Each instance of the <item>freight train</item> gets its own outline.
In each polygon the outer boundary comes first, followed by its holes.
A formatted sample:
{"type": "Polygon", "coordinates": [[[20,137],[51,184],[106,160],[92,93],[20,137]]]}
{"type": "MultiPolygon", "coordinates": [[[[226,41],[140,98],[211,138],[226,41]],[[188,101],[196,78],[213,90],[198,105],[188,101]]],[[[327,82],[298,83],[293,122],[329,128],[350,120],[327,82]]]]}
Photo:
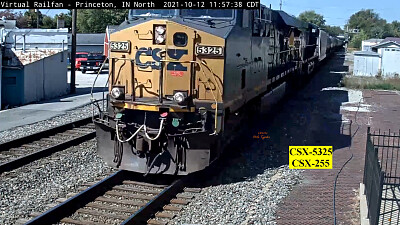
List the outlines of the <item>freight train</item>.
{"type": "Polygon", "coordinates": [[[302,22],[282,11],[276,11],[262,5],[259,10],[246,10],[242,9],[228,10],[185,9],[175,10],[130,10],[128,19],[114,30],[109,37],[109,92],[107,100],[107,110],[103,111],[95,120],[99,155],[112,167],[147,174],[162,174],[185,175],[202,170],[213,162],[219,157],[234,131],[240,127],[240,118],[252,116],[260,107],[263,97],[280,85],[291,80],[302,80],[315,69],[317,65],[336,49],[343,45],[343,41],[331,36],[315,25],[302,22]]]}

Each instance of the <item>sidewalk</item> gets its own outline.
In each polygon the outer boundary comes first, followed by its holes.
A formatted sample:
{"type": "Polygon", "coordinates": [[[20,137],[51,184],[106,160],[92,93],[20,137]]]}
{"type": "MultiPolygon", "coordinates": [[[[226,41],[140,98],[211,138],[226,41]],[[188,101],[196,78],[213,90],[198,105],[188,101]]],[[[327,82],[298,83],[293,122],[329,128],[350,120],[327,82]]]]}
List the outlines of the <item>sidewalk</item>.
{"type": "MultiPolygon", "coordinates": [[[[58,116],[63,114],[67,111],[89,104],[91,96],[90,94],[83,94],[85,95],[80,95],[63,97],[34,104],[31,104],[19,107],[6,110],[0,111],[0,131],[8,130],[8,129],[24,125],[35,123],[41,121],[47,120],[53,117],[58,116]]],[[[94,93],[94,99],[102,99],[103,94],[102,92],[94,93]]]]}

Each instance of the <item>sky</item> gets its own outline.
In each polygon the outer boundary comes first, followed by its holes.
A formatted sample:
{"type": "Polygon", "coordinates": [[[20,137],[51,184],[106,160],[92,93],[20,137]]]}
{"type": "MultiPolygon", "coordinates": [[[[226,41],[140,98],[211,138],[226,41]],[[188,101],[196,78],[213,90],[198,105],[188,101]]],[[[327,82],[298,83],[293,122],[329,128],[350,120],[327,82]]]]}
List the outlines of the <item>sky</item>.
{"type": "MultiPolygon", "coordinates": [[[[292,15],[298,16],[302,12],[308,10],[313,10],[324,16],[327,24],[333,26],[339,26],[344,27],[351,15],[363,9],[374,9],[375,12],[379,14],[381,18],[385,19],[389,22],[396,20],[400,21],[400,0],[282,0],[282,10],[292,15]]],[[[280,4],[280,0],[261,0],[261,3],[267,6],[271,4],[273,9],[279,9],[280,4]]]]}
{"type": "MultiPolygon", "coordinates": [[[[373,9],[379,14],[381,18],[385,19],[389,22],[396,20],[400,21],[400,0],[282,0],[282,10],[292,15],[298,16],[302,12],[308,10],[314,10],[325,17],[326,24],[333,26],[339,26],[344,27],[351,15],[362,9],[373,9]]],[[[53,16],[62,12],[66,13],[68,10],[56,9],[41,9],[41,12],[50,16],[53,16]]],[[[261,0],[261,3],[267,6],[271,4],[273,9],[279,9],[280,0],[261,0]]],[[[23,12],[26,10],[18,10],[23,12]]]]}

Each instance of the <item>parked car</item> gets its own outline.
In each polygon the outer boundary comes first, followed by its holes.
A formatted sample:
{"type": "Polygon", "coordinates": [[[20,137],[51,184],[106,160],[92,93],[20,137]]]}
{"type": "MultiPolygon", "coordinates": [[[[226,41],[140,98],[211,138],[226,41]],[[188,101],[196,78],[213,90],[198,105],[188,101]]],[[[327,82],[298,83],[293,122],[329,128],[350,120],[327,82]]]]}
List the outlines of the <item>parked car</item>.
{"type": "Polygon", "coordinates": [[[89,53],[87,52],[78,52],[77,54],[76,52],[75,66],[76,70],[80,70],[81,68],[81,62],[88,59],[89,53]]]}
{"type": "MultiPolygon", "coordinates": [[[[100,69],[102,64],[105,60],[106,57],[103,55],[97,55],[93,54],[88,56],[87,60],[82,60],[81,63],[81,69],[82,73],[86,73],[86,71],[93,71],[98,72],[100,69]]],[[[107,62],[105,66],[108,64],[107,62]]]]}

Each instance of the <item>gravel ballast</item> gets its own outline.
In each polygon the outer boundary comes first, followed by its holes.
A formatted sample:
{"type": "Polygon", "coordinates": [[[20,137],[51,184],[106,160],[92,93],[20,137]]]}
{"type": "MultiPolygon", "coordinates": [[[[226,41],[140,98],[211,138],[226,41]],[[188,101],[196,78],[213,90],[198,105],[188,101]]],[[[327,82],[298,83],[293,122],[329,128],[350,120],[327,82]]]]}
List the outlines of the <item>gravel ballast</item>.
{"type": "Polygon", "coordinates": [[[94,181],[99,178],[104,176],[109,173],[115,171],[106,165],[100,157],[96,153],[96,141],[93,139],[89,141],[54,154],[50,156],[36,161],[10,172],[1,174],[0,179],[0,223],[5,225],[14,224],[17,219],[22,218],[29,218],[29,214],[33,212],[42,212],[48,209],[47,204],[52,203],[58,198],[65,197],[68,193],[75,192],[80,192],[76,190],[81,184],[94,181]]]}
{"type": "MultiPolygon", "coordinates": [[[[0,143],[3,143],[9,141],[39,132],[55,127],[86,118],[93,115],[92,105],[85,105],[87,106],[80,107],[72,110],[66,111],[66,113],[62,115],[54,117],[50,119],[31,124],[26,125],[17,127],[7,130],[0,132],[0,143]]],[[[95,113],[98,113],[98,111],[95,107],[95,113]]]]}
{"type": "Polygon", "coordinates": [[[292,187],[300,182],[302,178],[300,170],[290,170],[287,165],[280,164],[273,160],[274,156],[267,156],[267,150],[268,140],[263,143],[255,143],[250,149],[243,153],[239,163],[235,163],[222,171],[215,179],[210,176],[210,179],[218,180],[218,184],[210,185],[202,189],[201,193],[197,194],[195,198],[177,217],[172,220],[171,224],[277,224],[274,222],[276,209],[279,202],[288,195],[292,187]]]}

